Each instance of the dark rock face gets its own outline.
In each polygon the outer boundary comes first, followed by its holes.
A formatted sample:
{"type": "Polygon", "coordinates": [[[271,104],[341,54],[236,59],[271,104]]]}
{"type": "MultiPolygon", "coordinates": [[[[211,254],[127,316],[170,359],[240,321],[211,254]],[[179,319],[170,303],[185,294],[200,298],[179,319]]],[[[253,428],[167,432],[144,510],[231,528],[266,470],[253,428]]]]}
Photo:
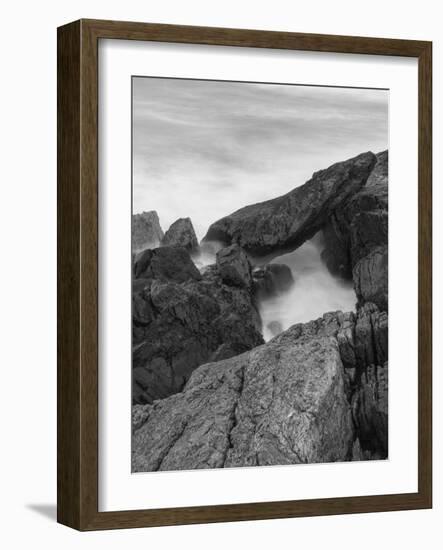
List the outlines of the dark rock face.
{"type": "Polygon", "coordinates": [[[196,250],[198,247],[198,242],[191,219],[189,218],[181,218],[175,221],[166,232],[161,242],[162,246],[178,246],[183,247],[190,251],[196,250]]]}
{"type": "Polygon", "coordinates": [[[290,289],[294,282],[293,276],[290,268],[284,264],[268,264],[264,266],[255,268],[252,273],[253,281],[254,294],[260,299],[271,297],[281,292],[284,292],[290,289]]]}
{"type": "Polygon", "coordinates": [[[368,302],[374,302],[382,309],[387,311],[388,307],[388,246],[380,246],[373,249],[365,256],[358,261],[353,270],[354,287],[357,295],[361,303],[368,302]]]}
{"type": "Polygon", "coordinates": [[[133,471],[171,470],[340,461],[387,457],[387,372],[385,335],[387,315],[372,304],[367,304],[357,314],[334,312],[308,323],[295,325],[266,344],[235,357],[203,365],[194,371],[182,392],[142,407],[135,407],[133,415],[133,471]]]}
{"type": "Polygon", "coordinates": [[[216,253],[216,261],[217,269],[224,283],[244,288],[248,288],[252,285],[251,266],[247,256],[241,247],[235,244],[228,247],[223,248],[216,253]]]}
{"type": "Polygon", "coordinates": [[[325,248],[321,256],[331,272],[347,278],[353,278],[355,290],[360,302],[370,301],[375,302],[381,309],[387,309],[388,301],[387,293],[388,275],[388,151],[377,154],[377,162],[364,187],[339,206],[331,215],[323,230],[325,241],[325,248]]]}
{"type": "Polygon", "coordinates": [[[186,249],[178,247],[164,247],[151,250],[149,249],[140,254],[134,265],[134,275],[136,279],[153,279],[173,281],[180,283],[192,279],[197,280],[201,279],[200,273],[192,261],[186,249]]]}
{"type": "Polygon", "coordinates": [[[366,182],[376,162],[374,153],[367,152],[347,161],[337,163],[326,169],[315,173],[307,183],[278,198],[245,207],[211,225],[204,240],[223,242],[227,244],[236,243],[253,255],[279,255],[284,250],[294,250],[324,226],[335,209],[347,199],[359,191],[366,182]]]}
{"type": "Polygon", "coordinates": [[[233,284],[226,284],[216,266],[208,267],[202,277],[184,248],[165,247],[144,253],[135,264],[135,275],[133,297],[133,397],[134,403],[149,403],[156,399],[163,398],[180,391],[194,369],[211,358],[226,358],[243,352],[263,343],[260,331],[260,319],[248,290],[233,284]]]}
{"type": "Polygon", "coordinates": [[[132,251],[136,254],[145,249],[158,247],[163,237],[163,232],[160,224],[158,215],[156,211],[150,211],[132,215],[132,251]]]}
{"type": "Polygon", "coordinates": [[[362,450],[369,454],[368,458],[379,459],[387,458],[388,448],[388,369],[387,364],[379,366],[369,365],[361,375],[359,387],[352,396],[352,405],[354,421],[358,428],[358,434],[360,446],[362,450]]]}

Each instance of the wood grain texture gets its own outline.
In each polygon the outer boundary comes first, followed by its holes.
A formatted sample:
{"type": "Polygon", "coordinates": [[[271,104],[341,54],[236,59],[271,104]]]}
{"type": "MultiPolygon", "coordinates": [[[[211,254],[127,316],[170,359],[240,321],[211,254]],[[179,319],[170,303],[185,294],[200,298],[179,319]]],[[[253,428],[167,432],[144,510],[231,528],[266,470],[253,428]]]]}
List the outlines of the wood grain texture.
{"type": "Polygon", "coordinates": [[[431,325],[432,299],[431,258],[432,104],[432,51],[430,42],[371,38],[180,26],[108,21],[82,20],[58,28],[58,522],[80,530],[88,530],[248,520],[428,508],[432,506],[432,418],[431,325]],[[419,489],[417,493],[277,502],[111,512],[98,512],[98,190],[98,41],[102,38],[302,50],[311,51],[418,57],[419,63],[419,354],[418,360],[419,396],[419,489]]]}
{"type": "Polygon", "coordinates": [[[79,512],[81,503],[80,484],[80,409],[82,404],[80,398],[80,359],[79,340],[80,318],[80,273],[79,269],[80,255],[80,141],[80,23],[76,22],[58,31],[58,81],[57,130],[58,134],[57,167],[58,190],[57,203],[57,248],[58,260],[57,283],[57,317],[58,333],[57,356],[57,412],[58,416],[57,429],[57,507],[58,521],[70,525],[79,525],[79,512]]]}

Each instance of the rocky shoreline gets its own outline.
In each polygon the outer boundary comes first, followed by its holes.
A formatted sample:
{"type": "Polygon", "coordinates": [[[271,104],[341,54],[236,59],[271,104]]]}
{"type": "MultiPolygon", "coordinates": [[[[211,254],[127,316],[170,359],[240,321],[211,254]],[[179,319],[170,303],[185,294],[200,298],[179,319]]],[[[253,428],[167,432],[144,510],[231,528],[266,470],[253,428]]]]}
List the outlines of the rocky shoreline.
{"type": "Polygon", "coordinates": [[[368,152],[315,173],[307,183],[276,199],[243,208],[213,223],[200,245],[190,219],[181,217],[164,234],[156,211],[133,215],[133,413],[132,472],[379,459],[388,457],[388,154],[368,152]],[[270,262],[274,257],[296,249],[321,230],[324,238],[323,261],[332,274],[354,281],[356,312],[326,312],[321,318],[289,327],[265,344],[258,303],[265,298],[288,290],[295,282],[288,266],[270,262]],[[198,264],[204,252],[211,260],[208,266],[198,264]]]}

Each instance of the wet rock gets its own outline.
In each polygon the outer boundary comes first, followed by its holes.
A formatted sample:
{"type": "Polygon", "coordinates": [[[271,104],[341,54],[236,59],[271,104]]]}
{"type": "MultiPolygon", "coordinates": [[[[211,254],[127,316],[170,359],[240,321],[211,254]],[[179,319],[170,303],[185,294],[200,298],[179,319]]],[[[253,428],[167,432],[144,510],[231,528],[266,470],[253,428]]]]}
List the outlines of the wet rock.
{"type": "Polygon", "coordinates": [[[280,197],[245,207],[219,220],[210,226],[204,240],[219,241],[227,244],[236,243],[244,248],[246,252],[257,256],[270,255],[281,255],[282,251],[294,250],[324,226],[337,207],[360,190],[366,182],[376,162],[376,156],[372,153],[368,152],[346,161],[337,163],[326,169],[315,173],[309,181],[280,197]]]}
{"type": "Polygon", "coordinates": [[[247,256],[241,247],[235,244],[218,251],[216,255],[216,263],[217,269],[224,283],[230,285],[246,288],[250,288],[252,283],[251,266],[247,256]]]}
{"type": "Polygon", "coordinates": [[[166,280],[178,282],[183,282],[191,279],[196,280],[202,279],[200,273],[192,261],[188,252],[184,247],[162,247],[151,250],[147,250],[140,254],[134,265],[134,273],[135,279],[151,279],[166,280]]]}
{"type": "MultiPolygon", "coordinates": [[[[236,355],[263,343],[260,319],[248,289],[225,284],[216,266],[208,266],[203,276],[191,277],[184,281],[181,276],[172,281],[170,270],[165,278],[164,270],[149,271],[148,275],[160,275],[159,279],[143,279],[142,290],[134,294],[133,319],[133,402],[138,403],[149,403],[180,391],[192,372],[202,363],[236,355]]],[[[172,251],[183,251],[187,254],[186,250],[172,247],[172,251]]]]}
{"type": "Polygon", "coordinates": [[[181,218],[175,221],[166,232],[161,242],[162,246],[178,246],[186,248],[189,251],[195,251],[198,247],[198,242],[191,219],[188,217],[186,218],[181,218]]]}
{"type": "Polygon", "coordinates": [[[322,253],[322,257],[331,273],[347,278],[353,278],[355,290],[360,302],[370,301],[375,302],[381,309],[387,309],[388,258],[387,252],[388,238],[388,151],[377,154],[377,161],[365,185],[355,194],[341,204],[331,215],[323,230],[325,247],[322,253]]]}
{"type": "Polygon", "coordinates": [[[160,224],[158,215],[156,211],[150,211],[132,215],[132,251],[136,254],[145,249],[158,247],[164,235],[160,224]]]}
{"type": "Polygon", "coordinates": [[[254,294],[260,299],[263,299],[274,296],[282,292],[288,291],[294,283],[294,279],[290,268],[284,264],[267,264],[267,265],[255,268],[252,273],[254,294]]]}

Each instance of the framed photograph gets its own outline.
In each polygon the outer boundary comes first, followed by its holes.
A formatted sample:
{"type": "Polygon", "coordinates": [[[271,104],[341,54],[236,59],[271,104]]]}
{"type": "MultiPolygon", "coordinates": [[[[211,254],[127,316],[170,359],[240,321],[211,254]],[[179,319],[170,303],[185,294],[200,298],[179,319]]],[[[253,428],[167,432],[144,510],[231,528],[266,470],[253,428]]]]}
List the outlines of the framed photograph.
{"type": "Polygon", "coordinates": [[[58,522],[80,530],[107,529],[430,508],[432,504],[431,255],[432,46],[431,42],[90,20],[80,20],[58,28],[58,522]]]}

